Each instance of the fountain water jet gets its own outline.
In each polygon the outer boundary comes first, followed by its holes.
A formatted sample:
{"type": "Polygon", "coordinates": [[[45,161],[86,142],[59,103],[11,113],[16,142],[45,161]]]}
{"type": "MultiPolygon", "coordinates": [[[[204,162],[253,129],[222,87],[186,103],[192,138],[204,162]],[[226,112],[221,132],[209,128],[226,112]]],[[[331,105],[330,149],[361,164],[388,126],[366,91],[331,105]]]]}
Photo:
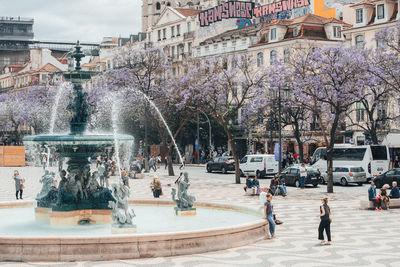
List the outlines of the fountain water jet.
{"type": "Polygon", "coordinates": [[[134,88],[134,91],[139,94],[146,99],[148,103],[152,106],[159,116],[159,117],[163,123],[166,128],[169,135],[170,136],[173,143],[176,151],[179,157],[181,163],[184,169],[185,165],[182,156],[176,143],[172,133],[162,114],[158,108],[155,104],[146,94],[139,90],[134,88]]]}
{"type": "Polygon", "coordinates": [[[54,130],[55,123],[57,116],[57,111],[59,103],[65,88],[67,87],[67,83],[64,82],[59,86],[52,109],[51,118],[50,123],[49,134],[53,134],[54,130]]]}

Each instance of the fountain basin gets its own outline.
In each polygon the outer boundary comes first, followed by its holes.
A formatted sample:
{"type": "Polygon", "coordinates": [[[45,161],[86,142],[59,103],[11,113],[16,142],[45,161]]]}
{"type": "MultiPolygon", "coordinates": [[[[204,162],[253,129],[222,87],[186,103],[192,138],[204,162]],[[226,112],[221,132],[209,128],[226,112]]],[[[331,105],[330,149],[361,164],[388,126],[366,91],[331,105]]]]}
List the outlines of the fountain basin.
{"type": "MultiPolygon", "coordinates": [[[[206,203],[195,203],[199,215],[192,217],[175,217],[173,209],[174,202],[166,201],[142,201],[129,202],[137,208],[137,234],[130,234],[112,235],[108,230],[112,225],[95,225],[95,231],[90,233],[89,229],[92,225],[80,227],[89,227],[87,232],[80,229],[80,233],[72,235],[62,235],[63,229],[59,229],[58,234],[50,234],[46,236],[19,234],[19,235],[0,233],[0,260],[23,261],[71,261],[128,259],[150,257],[159,257],[200,253],[225,249],[246,245],[264,239],[267,235],[267,220],[260,219],[262,214],[253,210],[235,206],[206,203]],[[141,223],[139,219],[146,221],[141,213],[145,209],[159,220],[150,219],[148,224],[160,224],[160,229],[146,230],[142,227],[148,223],[141,223]],[[192,225],[190,220],[210,221],[210,224],[203,227],[192,225]],[[222,221],[211,223],[216,214],[222,214],[229,223],[222,221]],[[168,227],[164,225],[170,214],[174,221],[172,226],[168,227]],[[235,223],[234,217],[242,218],[235,223]],[[206,217],[202,218],[202,211],[206,217]],[[187,225],[186,229],[181,227],[187,225]]],[[[2,209],[32,207],[32,214],[35,202],[18,202],[0,203],[0,213],[2,209]]]]}

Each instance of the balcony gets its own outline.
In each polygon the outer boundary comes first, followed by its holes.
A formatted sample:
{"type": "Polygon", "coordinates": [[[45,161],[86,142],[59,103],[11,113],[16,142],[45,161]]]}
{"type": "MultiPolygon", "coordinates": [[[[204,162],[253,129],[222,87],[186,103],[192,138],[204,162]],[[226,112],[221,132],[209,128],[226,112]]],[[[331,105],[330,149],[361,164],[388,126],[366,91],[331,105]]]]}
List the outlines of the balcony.
{"type": "Polygon", "coordinates": [[[34,33],[29,31],[27,32],[19,31],[21,32],[15,31],[11,32],[0,32],[0,40],[17,40],[22,39],[19,37],[23,37],[23,40],[32,39],[33,39],[34,35],[34,33]]]}
{"type": "Polygon", "coordinates": [[[0,44],[0,51],[24,51],[29,50],[29,46],[27,45],[23,45],[7,44],[0,44]]]}
{"type": "Polygon", "coordinates": [[[192,32],[188,32],[184,33],[184,37],[185,41],[187,39],[193,39],[194,37],[194,31],[190,31],[192,32]]]}
{"type": "Polygon", "coordinates": [[[0,23],[15,23],[28,24],[32,24],[34,23],[34,19],[33,18],[15,17],[6,17],[2,16],[1,18],[0,16],[0,23]]]}

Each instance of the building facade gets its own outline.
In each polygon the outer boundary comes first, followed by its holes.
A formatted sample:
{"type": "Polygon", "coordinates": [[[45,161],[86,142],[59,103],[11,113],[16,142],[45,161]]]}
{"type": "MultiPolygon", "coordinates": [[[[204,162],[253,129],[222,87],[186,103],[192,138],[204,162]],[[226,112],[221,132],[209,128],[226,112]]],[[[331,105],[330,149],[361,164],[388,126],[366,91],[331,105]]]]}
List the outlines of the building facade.
{"type": "Polygon", "coordinates": [[[21,65],[29,60],[29,46],[33,41],[34,35],[33,28],[34,20],[30,18],[12,17],[0,17],[0,70],[6,65],[21,65]]]}

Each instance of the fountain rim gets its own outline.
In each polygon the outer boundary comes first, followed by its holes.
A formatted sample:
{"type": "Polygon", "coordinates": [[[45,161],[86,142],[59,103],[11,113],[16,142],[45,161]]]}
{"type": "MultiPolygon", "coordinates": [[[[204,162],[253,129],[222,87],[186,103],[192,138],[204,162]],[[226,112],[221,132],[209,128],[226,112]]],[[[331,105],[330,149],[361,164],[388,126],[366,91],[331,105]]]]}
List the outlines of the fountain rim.
{"type": "MultiPolygon", "coordinates": [[[[50,142],[48,143],[55,142],[55,143],[62,142],[102,142],[107,141],[114,142],[115,138],[113,134],[84,134],[80,135],[66,134],[43,134],[45,135],[40,135],[26,136],[23,138],[23,142],[50,142]]],[[[118,141],[133,141],[134,137],[130,135],[117,134],[116,138],[117,136],[118,141]]]]}
{"type": "MultiPolygon", "coordinates": [[[[258,227],[262,227],[268,224],[267,220],[261,218],[262,214],[259,210],[236,205],[232,205],[209,202],[196,202],[194,207],[214,209],[228,210],[241,213],[249,214],[255,216],[259,215],[261,217],[251,222],[227,225],[222,227],[204,228],[196,230],[170,231],[168,232],[143,233],[121,234],[108,234],[104,235],[80,236],[73,235],[67,236],[31,236],[27,237],[14,235],[0,235],[0,244],[2,240],[19,240],[22,244],[25,241],[33,241],[37,240],[41,242],[48,240],[49,244],[54,242],[54,240],[58,240],[59,242],[73,240],[75,244],[94,243],[90,241],[105,243],[100,241],[105,238],[108,243],[121,242],[121,238],[127,238],[131,241],[157,241],[174,239],[191,238],[210,236],[214,234],[227,234],[254,228],[258,227]]],[[[174,202],[167,200],[129,200],[129,205],[154,206],[177,206],[174,202]]],[[[36,201],[18,201],[0,202],[0,209],[35,207],[36,201]]]]}

